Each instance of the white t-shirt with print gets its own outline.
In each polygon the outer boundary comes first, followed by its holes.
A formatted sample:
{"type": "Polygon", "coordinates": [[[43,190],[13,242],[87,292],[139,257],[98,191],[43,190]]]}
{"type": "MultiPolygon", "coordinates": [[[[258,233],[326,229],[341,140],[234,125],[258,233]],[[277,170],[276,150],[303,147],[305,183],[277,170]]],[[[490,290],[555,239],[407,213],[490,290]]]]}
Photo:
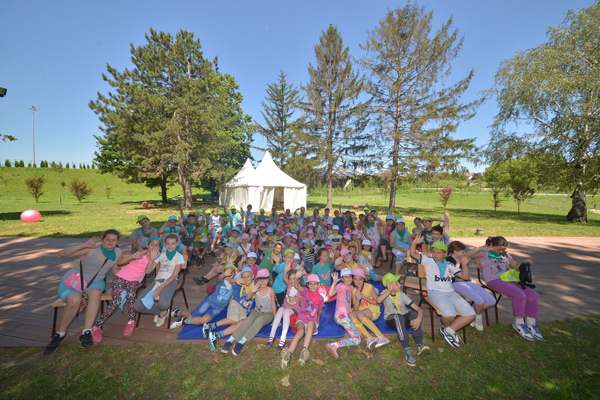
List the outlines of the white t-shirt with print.
{"type": "Polygon", "coordinates": [[[172,275],[176,265],[182,264],[184,263],[184,259],[181,253],[177,252],[172,260],[168,260],[166,252],[162,252],[155,260],[156,263],[160,263],[159,271],[155,279],[168,279],[172,275]]]}
{"type": "Polygon", "coordinates": [[[445,271],[444,276],[440,276],[440,271],[436,262],[432,257],[422,254],[421,255],[419,263],[425,267],[426,277],[427,277],[426,286],[428,290],[435,290],[445,292],[450,292],[454,290],[452,286],[452,277],[463,271],[451,262],[447,262],[447,266],[445,271]]]}

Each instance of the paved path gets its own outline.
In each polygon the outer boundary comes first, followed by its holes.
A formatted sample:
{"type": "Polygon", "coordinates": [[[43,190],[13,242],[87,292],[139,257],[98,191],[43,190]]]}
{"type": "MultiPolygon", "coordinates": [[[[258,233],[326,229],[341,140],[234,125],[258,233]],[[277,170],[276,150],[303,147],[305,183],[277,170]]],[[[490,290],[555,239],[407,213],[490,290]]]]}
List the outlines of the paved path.
{"type": "MultiPolygon", "coordinates": [[[[57,254],[62,248],[83,242],[85,239],[53,238],[21,238],[0,238],[0,346],[45,346],[50,337],[53,311],[49,304],[58,298],[57,289],[60,277],[72,264],[72,260],[60,258],[57,254]]],[[[530,257],[535,263],[533,269],[534,279],[540,298],[539,320],[546,321],[569,318],[590,313],[600,313],[600,238],[508,238],[510,243],[509,252],[519,260],[530,257]]],[[[124,339],[122,333],[126,320],[126,315],[118,312],[105,325],[104,345],[126,345],[134,342],[171,343],[200,342],[176,340],[178,330],[172,331],[165,326],[158,328],[154,326],[151,315],[142,316],[140,326],[130,338],[124,339]]],[[[202,268],[193,268],[187,279],[185,288],[191,311],[206,297],[205,286],[198,286],[192,281],[191,277],[203,275],[209,270],[214,259],[209,257],[209,262],[202,268]]],[[[83,319],[80,315],[71,325],[66,343],[76,343],[83,319]]],[[[506,323],[512,320],[510,310],[511,300],[503,299],[499,306],[501,322],[506,323]]],[[[478,246],[482,244],[483,238],[461,239],[468,246],[478,246]]],[[[430,332],[429,319],[425,310],[424,326],[425,332],[430,332]]],[[[185,308],[182,296],[177,294],[175,305],[185,308]]],[[[129,239],[123,239],[120,244],[122,248],[128,249],[129,239]]],[[[389,270],[384,266],[378,273],[384,273],[389,270]]],[[[473,265],[471,274],[477,276],[473,265]]],[[[416,295],[409,293],[416,301],[416,295]]]]}

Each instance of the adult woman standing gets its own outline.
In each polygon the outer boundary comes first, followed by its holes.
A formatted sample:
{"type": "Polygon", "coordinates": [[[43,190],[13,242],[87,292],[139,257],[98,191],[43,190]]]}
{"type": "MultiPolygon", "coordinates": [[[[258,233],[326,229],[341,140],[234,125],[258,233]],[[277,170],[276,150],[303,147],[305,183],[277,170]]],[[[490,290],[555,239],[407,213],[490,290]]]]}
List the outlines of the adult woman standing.
{"type": "Polygon", "coordinates": [[[66,304],[63,310],[57,331],[43,353],[49,354],[55,351],[66,336],[66,332],[69,326],[78,313],[84,292],[88,297],[82,333],[79,338],[82,348],[88,348],[93,345],[92,328],[100,307],[100,297],[105,288],[104,278],[109,270],[122,259],[122,251],[117,247],[120,236],[118,231],[110,229],[104,232],[102,239],[94,237],[82,244],[63,249],[58,255],[65,258],[74,257],[81,257],[79,265],[66,272],[62,278],[58,288],[59,296],[66,304]],[[81,287],[81,278],[78,274],[82,272],[83,278],[83,287],[81,287]]]}

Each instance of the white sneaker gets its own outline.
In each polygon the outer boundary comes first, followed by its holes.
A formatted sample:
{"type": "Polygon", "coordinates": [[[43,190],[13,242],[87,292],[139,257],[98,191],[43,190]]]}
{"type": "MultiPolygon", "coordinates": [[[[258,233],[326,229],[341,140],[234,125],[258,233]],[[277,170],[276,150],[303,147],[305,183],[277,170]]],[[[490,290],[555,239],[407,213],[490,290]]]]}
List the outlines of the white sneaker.
{"type": "MultiPolygon", "coordinates": [[[[173,322],[170,327],[169,329],[176,329],[185,325],[185,321],[184,323],[185,317],[180,317],[180,318],[173,322]]],[[[164,321],[163,322],[164,324],[164,321]]]]}
{"type": "Polygon", "coordinates": [[[529,330],[526,324],[517,324],[515,320],[512,325],[513,327],[521,336],[530,341],[534,341],[535,339],[534,338],[529,331],[529,330]]]}
{"type": "Polygon", "coordinates": [[[159,315],[154,315],[154,323],[156,323],[158,321],[159,315]]]}
{"type": "Polygon", "coordinates": [[[160,317],[160,314],[158,317],[156,323],[156,327],[161,327],[165,322],[169,314],[168,312],[167,312],[164,317],[160,317]]]}
{"type": "Polygon", "coordinates": [[[484,328],[482,320],[482,315],[476,315],[474,322],[474,327],[479,331],[483,331],[484,328]]]}
{"type": "Polygon", "coordinates": [[[543,340],[543,337],[540,332],[536,324],[533,325],[527,325],[528,329],[530,333],[535,339],[539,340],[543,340]]]}

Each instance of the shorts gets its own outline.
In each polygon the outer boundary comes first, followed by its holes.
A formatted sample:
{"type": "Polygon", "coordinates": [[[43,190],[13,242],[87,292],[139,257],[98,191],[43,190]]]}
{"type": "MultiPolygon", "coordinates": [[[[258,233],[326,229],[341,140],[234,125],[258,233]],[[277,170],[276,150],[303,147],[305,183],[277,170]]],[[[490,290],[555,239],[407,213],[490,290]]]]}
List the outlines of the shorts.
{"type": "Polygon", "coordinates": [[[305,326],[305,330],[307,328],[309,323],[312,322],[316,323],[315,324],[315,331],[313,332],[313,336],[317,335],[318,333],[318,321],[311,319],[306,319],[300,316],[300,314],[297,314],[296,326],[297,325],[301,323],[305,326]]]}
{"type": "MultiPolygon", "coordinates": [[[[58,288],[58,293],[60,298],[64,301],[66,301],[66,298],[71,294],[76,292],[81,293],[77,290],[73,289],[67,287],[64,283],[64,281],[61,281],[58,288]]],[[[85,290],[92,288],[100,288],[102,292],[104,291],[105,287],[105,281],[103,280],[98,280],[100,281],[95,281],[85,290]]]]}
{"type": "Polygon", "coordinates": [[[237,301],[233,301],[229,304],[227,312],[227,318],[237,322],[241,321],[245,319],[246,319],[248,314],[246,309],[239,303],[237,301]]]}
{"type": "Polygon", "coordinates": [[[206,243],[200,242],[195,242],[193,243],[193,247],[196,249],[208,249],[210,245],[208,241],[206,243]]]}
{"type": "Polygon", "coordinates": [[[275,294],[276,298],[276,303],[277,307],[282,307],[283,305],[284,299],[285,301],[286,292],[284,291],[285,292],[277,293],[275,294]]]}
{"type": "Polygon", "coordinates": [[[215,228],[215,229],[209,232],[209,236],[214,239],[218,238],[217,228],[215,228]]]}
{"type": "Polygon", "coordinates": [[[381,314],[381,310],[380,306],[376,305],[369,305],[371,306],[359,307],[359,311],[366,310],[366,309],[371,310],[372,316],[373,316],[372,320],[374,321],[378,319],[379,318],[381,314]]]}
{"type": "Polygon", "coordinates": [[[222,310],[218,310],[213,308],[209,303],[207,297],[198,307],[198,308],[191,313],[192,317],[194,317],[209,316],[211,321],[214,320],[215,317],[220,314],[222,310]]]}
{"type": "Polygon", "coordinates": [[[462,316],[468,316],[475,315],[475,312],[472,306],[461,296],[455,291],[446,292],[435,290],[429,290],[428,296],[431,301],[438,309],[442,317],[455,317],[458,313],[462,316]]]}

